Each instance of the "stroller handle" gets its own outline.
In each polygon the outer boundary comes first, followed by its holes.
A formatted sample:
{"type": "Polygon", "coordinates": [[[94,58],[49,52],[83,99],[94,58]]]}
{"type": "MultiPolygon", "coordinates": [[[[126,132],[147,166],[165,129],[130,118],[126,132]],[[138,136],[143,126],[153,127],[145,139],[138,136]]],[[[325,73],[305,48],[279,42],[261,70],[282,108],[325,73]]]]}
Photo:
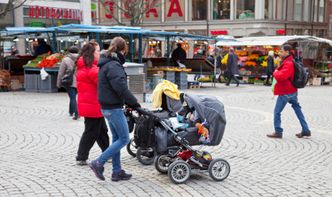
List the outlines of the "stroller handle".
{"type": "Polygon", "coordinates": [[[149,111],[146,110],[142,108],[136,108],[135,110],[140,114],[148,116],[155,119],[155,120],[159,120],[159,117],[158,117],[149,111]]]}

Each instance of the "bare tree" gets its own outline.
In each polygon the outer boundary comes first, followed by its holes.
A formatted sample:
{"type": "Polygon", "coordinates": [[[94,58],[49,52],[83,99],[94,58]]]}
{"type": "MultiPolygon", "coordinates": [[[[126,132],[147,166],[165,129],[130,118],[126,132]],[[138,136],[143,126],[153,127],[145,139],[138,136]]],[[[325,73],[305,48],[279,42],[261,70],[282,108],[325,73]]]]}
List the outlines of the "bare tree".
{"type": "Polygon", "coordinates": [[[6,16],[7,13],[17,8],[22,6],[27,0],[8,0],[8,2],[3,9],[0,9],[0,16],[6,16]]]}
{"type": "Polygon", "coordinates": [[[105,11],[109,14],[112,14],[112,18],[120,25],[125,25],[124,23],[119,21],[118,15],[111,13],[109,9],[107,9],[107,6],[110,6],[110,2],[114,2],[112,4],[115,8],[121,12],[121,15],[125,16],[130,21],[130,25],[133,26],[137,26],[143,22],[143,19],[144,15],[152,9],[158,7],[160,4],[161,0],[124,0],[120,1],[120,5],[117,0],[111,0],[113,1],[107,0],[100,0],[101,3],[105,9],[105,11]]]}

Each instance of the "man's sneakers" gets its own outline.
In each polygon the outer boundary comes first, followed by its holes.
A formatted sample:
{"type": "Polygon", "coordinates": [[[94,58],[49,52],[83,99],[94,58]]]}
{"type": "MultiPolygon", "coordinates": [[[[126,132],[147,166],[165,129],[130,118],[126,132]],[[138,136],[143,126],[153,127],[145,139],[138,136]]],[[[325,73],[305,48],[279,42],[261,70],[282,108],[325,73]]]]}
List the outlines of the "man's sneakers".
{"type": "Polygon", "coordinates": [[[296,137],[301,138],[306,137],[310,137],[311,136],[311,132],[310,131],[308,132],[303,133],[303,132],[296,134],[296,137]]]}
{"type": "Polygon", "coordinates": [[[104,175],[103,177],[104,168],[97,160],[93,160],[90,164],[89,162],[89,167],[92,169],[95,174],[97,178],[104,181],[105,179],[104,175]]]}
{"type": "MultiPolygon", "coordinates": [[[[296,137],[301,138],[305,137],[309,137],[311,136],[311,132],[310,131],[308,132],[303,133],[305,132],[303,132],[296,134],[296,137]]],[[[277,133],[275,132],[271,134],[267,134],[267,137],[272,138],[277,138],[281,139],[282,137],[282,133],[277,133]]]]}
{"type": "Polygon", "coordinates": [[[113,173],[112,176],[111,180],[113,181],[128,180],[132,177],[132,174],[128,174],[123,170],[122,170],[117,173],[113,173]]]}
{"type": "Polygon", "coordinates": [[[272,138],[277,138],[281,139],[282,137],[282,133],[277,133],[275,132],[271,134],[267,134],[267,137],[272,138]]]}

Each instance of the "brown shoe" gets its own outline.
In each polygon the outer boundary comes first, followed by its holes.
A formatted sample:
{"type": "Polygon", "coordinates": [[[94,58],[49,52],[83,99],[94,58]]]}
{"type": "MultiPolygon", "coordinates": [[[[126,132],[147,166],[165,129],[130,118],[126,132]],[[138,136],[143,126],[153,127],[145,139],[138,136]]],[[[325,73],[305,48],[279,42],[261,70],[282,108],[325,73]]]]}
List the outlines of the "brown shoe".
{"type": "Polygon", "coordinates": [[[267,134],[267,137],[272,138],[277,138],[281,139],[282,138],[282,134],[280,134],[273,132],[275,133],[269,134],[267,134]]]}
{"type": "Polygon", "coordinates": [[[302,132],[297,134],[296,133],[296,137],[300,138],[305,137],[310,137],[311,136],[311,132],[303,133],[302,132]]]}

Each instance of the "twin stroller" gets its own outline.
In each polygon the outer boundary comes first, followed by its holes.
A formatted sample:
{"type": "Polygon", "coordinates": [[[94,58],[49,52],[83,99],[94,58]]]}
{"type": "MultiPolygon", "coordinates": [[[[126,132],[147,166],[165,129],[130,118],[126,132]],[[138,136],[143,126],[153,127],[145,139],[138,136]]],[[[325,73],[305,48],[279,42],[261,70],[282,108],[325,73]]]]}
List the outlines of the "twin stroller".
{"type": "Polygon", "coordinates": [[[212,159],[211,154],[205,151],[200,151],[196,150],[191,146],[198,145],[203,145],[214,146],[219,145],[223,136],[226,122],[223,104],[214,97],[210,96],[184,95],[182,101],[177,104],[170,104],[169,98],[165,97],[167,105],[167,107],[174,107],[164,111],[150,111],[139,108],[135,111],[139,114],[135,117],[131,111],[127,112],[127,116],[131,123],[134,127],[134,137],[128,145],[127,148],[134,144],[137,149],[136,155],[139,161],[145,164],[150,164],[154,162],[155,168],[162,173],[168,173],[169,178],[175,183],[185,183],[189,178],[192,170],[208,171],[211,178],[217,181],[221,181],[227,178],[230,172],[230,166],[226,160],[220,159],[212,159]],[[202,127],[197,127],[193,125],[177,128],[169,120],[177,116],[174,112],[178,112],[184,103],[187,105],[190,112],[195,114],[196,118],[195,120],[196,124],[203,125],[204,131],[209,132],[202,141],[202,127]]]}

